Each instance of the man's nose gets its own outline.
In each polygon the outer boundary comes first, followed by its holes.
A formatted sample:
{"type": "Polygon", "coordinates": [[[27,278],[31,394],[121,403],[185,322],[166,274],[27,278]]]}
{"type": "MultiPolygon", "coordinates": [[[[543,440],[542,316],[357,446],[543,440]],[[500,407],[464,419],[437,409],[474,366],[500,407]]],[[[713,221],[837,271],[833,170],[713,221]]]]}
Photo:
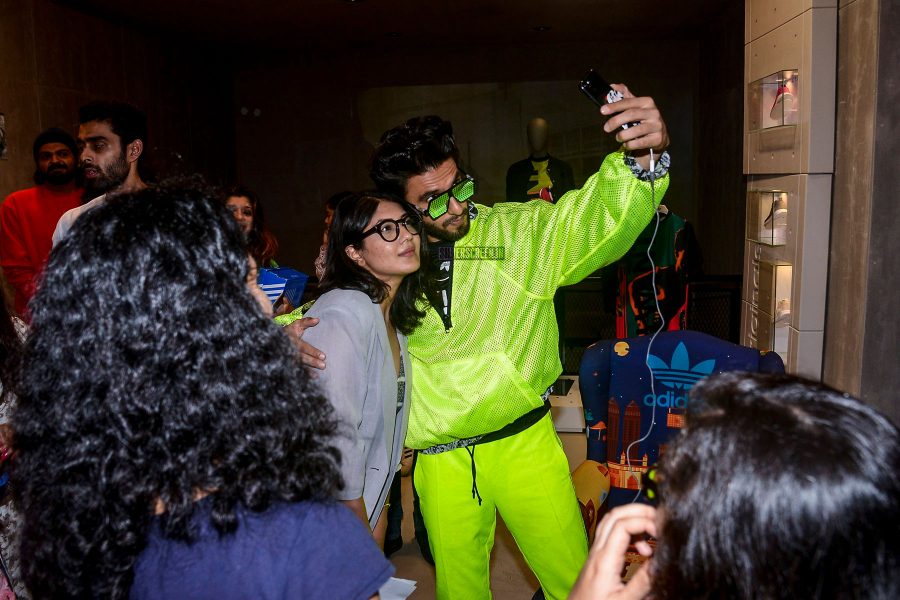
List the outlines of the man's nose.
{"type": "Polygon", "coordinates": [[[451,194],[448,206],[448,212],[456,216],[463,214],[464,208],[463,204],[453,196],[451,194]]]}

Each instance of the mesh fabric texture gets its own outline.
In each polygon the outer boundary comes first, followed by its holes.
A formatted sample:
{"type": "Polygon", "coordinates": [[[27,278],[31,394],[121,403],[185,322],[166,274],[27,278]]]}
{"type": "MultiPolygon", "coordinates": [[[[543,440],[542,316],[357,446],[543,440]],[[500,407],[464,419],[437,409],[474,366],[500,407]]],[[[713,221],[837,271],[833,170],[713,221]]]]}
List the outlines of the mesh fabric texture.
{"type": "Polygon", "coordinates": [[[656,205],[651,200],[651,183],[638,180],[624,162],[623,152],[608,154],[599,171],[590,177],[582,189],[567,192],[554,205],[538,199],[527,203],[499,203],[492,207],[478,206],[478,217],[471,221],[470,232],[455,244],[451,315],[454,326],[447,332],[436,310],[429,309],[423,322],[408,339],[412,363],[412,399],[406,446],[419,449],[497,431],[543,403],[541,395],[562,373],[558,350],[559,334],[552,300],[557,287],[576,283],[599,268],[621,257],[648,223],[668,185],[668,176],[656,181],[656,205]]]}

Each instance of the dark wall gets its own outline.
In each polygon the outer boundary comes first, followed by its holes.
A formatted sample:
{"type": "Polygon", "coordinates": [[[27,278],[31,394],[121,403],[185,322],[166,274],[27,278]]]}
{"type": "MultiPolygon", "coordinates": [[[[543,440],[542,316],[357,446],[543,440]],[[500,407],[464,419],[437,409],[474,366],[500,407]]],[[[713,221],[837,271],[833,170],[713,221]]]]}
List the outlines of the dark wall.
{"type": "Polygon", "coordinates": [[[745,224],[746,182],[742,172],[743,114],[743,50],[744,7],[742,2],[726,2],[722,13],[711,18],[700,41],[699,85],[700,92],[694,105],[697,115],[698,133],[694,167],[698,183],[699,197],[698,239],[704,251],[704,269],[707,274],[720,275],[740,275],[743,271],[743,243],[745,224]]]}
{"type": "Polygon", "coordinates": [[[60,126],[75,133],[78,106],[100,96],[130,101],[148,113],[149,137],[146,158],[164,170],[200,171],[215,181],[231,179],[234,170],[232,97],[232,69],[227,62],[220,60],[218,51],[188,44],[181,36],[148,33],[97,15],[89,15],[47,0],[0,0],[0,112],[5,113],[8,129],[9,159],[0,161],[0,200],[16,189],[30,186],[34,167],[31,148],[35,135],[48,126],[60,126]]]}
{"type": "MultiPolygon", "coordinates": [[[[565,82],[574,110],[592,110],[573,85],[591,65],[611,81],[625,81],[637,94],[654,96],[664,113],[672,135],[673,179],[665,203],[694,222],[700,213],[694,166],[696,162],[695,118],[700,54],[695,40],[654,40],[637,43],[577,44],[421,48],[414,52],[380,47],[357,49],[338,56],[318,56],[287,60],[262,56],[246,62],[237,72],[235,93],[236,143],[238,178],[261,194],[282,247],[281,261],[304,270],[310,269],[321,239],[322,202],[338,190],[371,187],[366,166],[376,135],[367,134],[360,112],[360,98],[391,87],[392,101],[380,117],[394,114],[405,89],[418,94],[423,87],[492,84],[498,87],[481,107],[476,104],[463,116],[471,123],[456,136],[464,156],[477,155],[480,145],[493,144],[491,152],[503,154],[497,165],[508,165],[528,154],[521,140],[526,121],[536,115],[524,114],[510,123],[516,132],[507,146],[499,147],[491,135],[498,117],[492,104],[499,100],[515,107],[525,101],[503,94],[515,94],[520,82],[565,82]]],[[[451,114],[467,108],[452,104],[451,99],[433,95],[420,102],[410,99],[409,105],[421,113],[451,114]]],[[[488,182],[502,182],[506,168],[492,167],[482,160],[472,166],[488,182]]],[[[376,109],[367,102],[367,122],[380,119],[376,109]]],[[[495,197],[478,198],[491,204],[495,197]]]]}

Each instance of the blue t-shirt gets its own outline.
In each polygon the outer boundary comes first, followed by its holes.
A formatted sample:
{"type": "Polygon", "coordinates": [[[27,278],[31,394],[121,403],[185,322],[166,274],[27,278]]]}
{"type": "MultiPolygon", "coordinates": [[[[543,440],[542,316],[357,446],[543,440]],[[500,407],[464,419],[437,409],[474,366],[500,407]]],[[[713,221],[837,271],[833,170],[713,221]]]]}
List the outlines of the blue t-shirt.
{"type": "Polygon", "coordinates": [[[151,526],[146,547],[138,558],[130,596],[132,600],[165,598],[233,600],[242,599],[290,599],[313,598],[370,599],[393,573],[394,568],[385,558],[364,526],[353,513],[340,504],[307,502],[275,506],[263,514],[242,510],[238,514],[238,527],[234,533],[221,537],[209,521],[210,501],[200,501],[195,517],[198,533],[195,543],[189,544],[162,537],[158,521],[151,526]]]}

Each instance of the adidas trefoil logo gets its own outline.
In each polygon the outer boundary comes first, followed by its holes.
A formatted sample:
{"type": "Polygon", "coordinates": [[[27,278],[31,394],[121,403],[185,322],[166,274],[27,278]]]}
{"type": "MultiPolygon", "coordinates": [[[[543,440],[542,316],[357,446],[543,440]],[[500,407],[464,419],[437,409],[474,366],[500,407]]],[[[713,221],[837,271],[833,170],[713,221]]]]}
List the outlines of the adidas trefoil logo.
{"type": "Polygon", "coordinates": [[[670,365],[660,358],[652,354],[648,355],[648,363],[651,368],[656,379],[671,387],[687,390],[691,388],[696,382],[712,373],[715,367],[715,360],[711,359],[703,361],[691,367],[688,352],[684,343],[680,342],[673,352],[670,365]]]}

